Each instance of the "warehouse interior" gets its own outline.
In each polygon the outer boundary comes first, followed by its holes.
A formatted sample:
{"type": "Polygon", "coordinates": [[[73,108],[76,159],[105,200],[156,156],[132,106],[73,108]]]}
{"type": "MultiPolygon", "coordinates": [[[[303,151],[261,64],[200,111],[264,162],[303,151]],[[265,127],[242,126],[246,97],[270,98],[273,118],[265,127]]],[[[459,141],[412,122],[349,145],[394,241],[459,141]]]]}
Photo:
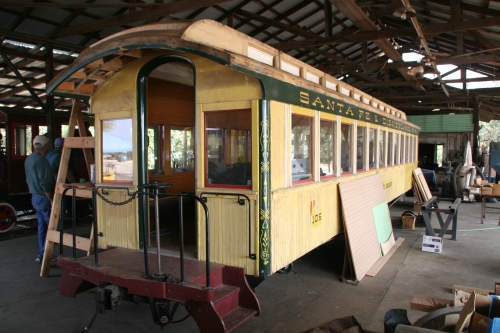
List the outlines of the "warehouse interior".
{"type": "MultiPolygon", "coordinates": [[[[154,23],[195,21],[209,19],[230,27],[307,64],[405,113],[408,121],[420,127],[418,142],[418,167],[433,171],[434,177],[426,180],[431,196],[449,200],[439,206],[444,211],[441,216],[433,210],[428,222],[414,202],[425,201],[417,187],[389,203],[390,218],[397,246],[375,275],[353,281],[342,278],[346,253],[346,239],[340,235],[297,260],[277,274],[265,278],[254,290],[263,312],[249,320],[233,332],[314,332],[335,332],[320,326],[338,318],[355,317],[359,331],[394,333],[385,324],[387,311],[394,309],[405,309],[410,325],[433,311],[444,307],[456,311],[447,319],[456,321],[465,302],[454,304],[462,291],[497,295],[500,290],[498,250],[500,227],[496,187],[486,194],[451,184],[451,180],[460,177],[460,168],[468,157],[477,165],[478,188],[488,182],[498,185],[496,164],[500,165],[500,149],[489,125],[500,119],[500,81],[497,74],[500,63],[500,1],[494,0],[108,0],[37,1],[27,0],[0,2],[0,113],[0,135],[7,138],[5,118],[27,120],[39,116],[48,136],[54,140],[59,119],[67,116],[75,106],[71,96],[47,95],[48,83],[73,64],[82,51],[116,33],[154,23]],[[424,252],[422,237],[432,229],[449,231],[443,236],[442,253],[424,252]],[[454,227],[442,224],[451,210],[456,219],[454,227]],[[406,229],[403,225],[404,215],[413,217],[412,228],[406,229]],[[461,202],[452,208],[458,197],[461,202]]],[[[71,299],[60,294],[58,285],[65,271],[52,262],[49,276],[40,277],[40,265],[33,262],[32,254],[37,251],[36,220],[29,216],[18,221],[16,227],[0,234],[1,267],[0,331],[78,332],[87,327],[96,308],[94,292],[84,292],[71,299]]],[[[148,332],[160,329],[151,319],[150,306],[123,302],[116,312],[107,311],[97,316],[91,332],[148,332]]],[[[108,56],[96,67],[75,73],[72,77],[77,83],[73,89],[94,91],[128,61],[127,56],[108,56]]],[[[196,322],[189,316],[180,323],[166,327],[167,332],[200,332],[196,322]]],[[[78,225],[77,234],[90,234],[91,214],[78,225]]],[[[79,104],[85,120],[94,125],[87,101],[79,104]]],[[[5,152],[8,143],[0,138],[0,153],[5,152]]],[[[360,190],[358,206],[363,206],[365,192],[360,190]]],[[[183,318],[188,312],[181,306],[176,316],[183,318]]],[[[54,251],[55,259],[60,247],[56,245],[54,251]]],[[[428,327],[447,331],[448,327],[428,327]]]]}

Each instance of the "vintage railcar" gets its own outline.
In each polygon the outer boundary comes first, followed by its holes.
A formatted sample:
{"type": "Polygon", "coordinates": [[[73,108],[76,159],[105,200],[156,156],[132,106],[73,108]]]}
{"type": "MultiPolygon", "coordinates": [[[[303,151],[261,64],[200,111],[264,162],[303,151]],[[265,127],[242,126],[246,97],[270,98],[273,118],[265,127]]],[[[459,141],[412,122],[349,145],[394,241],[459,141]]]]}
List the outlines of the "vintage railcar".
{"type": "MultiPolygon", "coordinates": [[[[185,204],[191,220],[186,220],[185,249],[195,260],[205,260],[209,253],[211,262],[242,268],[247,276],[264,277],[272,274],[342,232],[342,218],[338,183],[379,173],[382,178],[388,203],[411,188],[411,174],[417,163],[418,127],[407,121],[404,113],[339,80],[250,37],[214,21],[202,20],[194,22],[174,22],[153,24],[127,30],[103,39],[82,52],[75,62],[53,80],[47,92],[89,101],[95,120],[96,188],[106,188],[106,201],[97,199],[97,224],[100,234],[98,247],[136,250],[150,246],[144,232],[151,236],[151,244],[160,234],[164,251],[173,250],[171,232],[175,228],[163,214],[158,228],[144,220],[149,218],[140,199],[116,207],[108,202],[123,202],[137,189],[154,182],[174,184],[163,190],[168,194],[192,193],[205,203],[210,215],[210,229],[206,230],[203,207],[193,200],[185,204]],[[141,229],[146,223],[150,230],[141,229]]],[[[162,202],[168,210],[169,200],[162,202]]],[[[61,260],[61,267],[70,268],[61,260]]]]}

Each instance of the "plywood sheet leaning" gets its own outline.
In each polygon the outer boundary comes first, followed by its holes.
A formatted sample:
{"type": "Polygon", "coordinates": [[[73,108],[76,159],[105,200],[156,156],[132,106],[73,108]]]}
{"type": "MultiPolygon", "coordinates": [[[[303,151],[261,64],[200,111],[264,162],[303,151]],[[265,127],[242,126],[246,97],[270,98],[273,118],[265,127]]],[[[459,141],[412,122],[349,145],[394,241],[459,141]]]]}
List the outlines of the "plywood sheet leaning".
{"type": "MultiPolygon", "coordinates": [[[[385,197],[382,180],[380,174],[376,174],[351,181],[339,183],[339,188],[340,192],[346,237],[346,253],[350,253],[350,258],[354,272],[350,279],[356,280],[360,281],[381,256],[380,244],[378,239],[375,219],[374,208],[385,202],[385,197]]],[[[347,262],[343,267],[348,267],[347,262]]]]}
{"type": "Polygon", "coordinates": [[[422,201],[425,202],[432,198],[432,194],[428,186],[424,176],[420,168],[417,168],[413,170],[413,175],[415,182],[417,185],[417,189],[420,194],[419,197],[421,197],[422,201]]]}
{"type": "Polygon", "coordinates": [[[399,237],[398,238],[395,242],[394,246],[382,257],[377,260],[377,261],[366,273],[367,276],[371,276],[373,277],[377,275],[378,273],[382,268],[388,261],[405,240],[405,238],[399,237]]]}

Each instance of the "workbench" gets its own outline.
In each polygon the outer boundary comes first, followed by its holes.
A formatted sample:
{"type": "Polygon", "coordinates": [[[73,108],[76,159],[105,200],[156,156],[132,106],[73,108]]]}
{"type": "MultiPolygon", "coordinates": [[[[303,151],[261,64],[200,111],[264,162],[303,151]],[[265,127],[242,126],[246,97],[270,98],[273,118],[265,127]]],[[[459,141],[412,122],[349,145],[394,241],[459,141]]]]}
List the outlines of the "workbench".
{"type": "MultiPolygon", "coordinates": [[[[486,202],[488,198],[491,198],[500,199],[500,196],[498,195],[481,195],[482,198],[481,203],[481,218],[480,220],[482,225],[484,223],[483,220],[485,217],[485,212],[486,208],[491,209],[500,209],[500,207],[488,206],[486,206],[486,202]]],[[[500,225],[500,218],[498,224],[500,225]]]]}

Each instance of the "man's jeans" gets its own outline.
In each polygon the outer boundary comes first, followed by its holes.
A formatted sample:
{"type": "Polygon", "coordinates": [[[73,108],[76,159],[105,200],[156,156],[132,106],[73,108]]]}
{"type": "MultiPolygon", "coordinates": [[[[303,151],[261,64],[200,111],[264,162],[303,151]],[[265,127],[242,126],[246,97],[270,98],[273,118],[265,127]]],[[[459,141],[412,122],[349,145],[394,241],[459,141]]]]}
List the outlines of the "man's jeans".
{"type": "Polygon", "coordinates": [[[38,195],[32,194],[32,204],[36,212],[38,223],[38,231],[39,251],[37,256],[40,260],[43,258],[45,246],[47,231],[50,218],[50,214],[51,206],[50,201],[46,195],[38,195]]]}

